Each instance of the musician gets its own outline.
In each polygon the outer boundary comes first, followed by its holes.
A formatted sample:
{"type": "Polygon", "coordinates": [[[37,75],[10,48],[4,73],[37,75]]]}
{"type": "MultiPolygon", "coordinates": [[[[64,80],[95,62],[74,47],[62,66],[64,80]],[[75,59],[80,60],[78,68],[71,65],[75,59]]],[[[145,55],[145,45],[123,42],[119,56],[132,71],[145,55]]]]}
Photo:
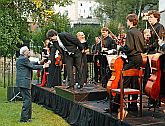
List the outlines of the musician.
{"type": "Polygon", "coordinates": [[[51,40],[47,39],[44,41],[44,46],[42,52],[42,58],[45,59],[45,62],[49,61],[48,60],[48,58],[50,54],[50,46],[49,48],[50,44],[49,45],[50,41],[51,40]]]}
{"type": "Polygon", "coordinates": [[[100,54],[101,50],[101,40],[100,36],[96,36],[98,37],[95,37],[95,43],[92,47],[92,53],[95,54],[100,54]]]}
{"type": "Polygon", "coordinates": [[[83,62],[82,66],[83,70],[82,68],[83,74],[84,84],[86,84],[87,83],[88,73],[87,56],[85,55],[89,54],[89,49],[88,44],[85,38],[85,36],[83,32],[77,32],[77,34],[76,35],[79,40],[82,44],[84,48],[84,52],[82,54],[82,64],[83,62]]]}
{"type": "MultiPolygon", "coordinates": [[[[50,43],[49,39],[46,39],[44,42],[44,48],[42,50],[42,58],[44,61],[44,63],[48,62],[48,60],[50,55],[50,51],[49,44],[50,46],[49,42],[50,43]]],[[[42,83],[41,86],[44,87],[45,86],[47,82],[47,78],[48,68],[44,68],[46,69],[42,70],[42,76],[41,74],[42,78],[41,76],[42,83]]]]}
{"type": "MultiPolygon", "coordinates": [[[[121,46],[119,50],[126,54],[127,58],[128,59],[124,60],[123,70],[127,70],[133,68],[139,69],[141,64],[142,64],[142,58],[141,53],[143,52],[144,44],[144,40],[143,35],[137,28],[138,20],[138,16],[135,14],[130,14],[126,17],[127,21],[127,25],[129,28],[129,29],[126,36],[126,41],[124,46],[121,46]]],[[[124,77],[123,80],[123,87],[126,88],[130,88],[139,89],[138,80],[138,78],[136,77],[124,77]]],[[[131,103],[128,107],[129,112],[130,111],[134,111],[137,112],[138,110],[137,103],[131,103]]],[[[139,97],[136,95],[132,95],[132,100],[135,100],[139,97]]],[[[117,110],[119,106],[117,106],[117,105],[112,107],[114,111],[118,111],[117,110]]],[[[119,102],[119,96],[116,96],[116,102],[119,102]]]]}
{"type": "Polygon", "coordinates": [[[146,46],[145,53],[149,54],[150,42],[151,33],[150,29],[144,29],[143,32],[143,34],[146,46]]]}
{"type": "Polygon", "coordinates": [[[52,87],[56,86],[60,86],[62,82],[61,81],[61,67],[55,64],[56,60],[57,60],[55,56],[56,56],[57,47],[52,43],[52,42],[51,40],[48,46],[50,51],[50,52],[49,56],[48,61],[50,64],[48,70],[48,74],[49,72],[48,77],[48,82],[47,87],[51,88],[52,87]]]}
{"type": "Polygon", "coordinates": [[[164,41],[160,39],[158,42],[159,45],[161,50],[162,50],[163,53],[165,53],[165,41],[164,41]]]}
{"type": "Polygon", "coordinates": [[[94,62],[94,78],[95,82],[97,82],[101,79],[100,78],[99,76],[101,75],[100,71],[101,72],[100,66],[100,62],[101,62],[97,56],[98,55],[100,54],[101,50],[101,39],[98,35],[96,38],[95,36],[95,43],[92,47],[92,51],[94,62]]]}
{"type": "Polygon", "coordinates": [[[148,21],[150,25],[151,34],[149,48],[149,54],[153,54],[157,52],[158,52],[159,46],[158,42],[160,38],[161,40],[162,38],[162,32],[164,32],[164,28],[162,24],[159,23],[160,19],[160,13],[158,11],[154,10],[150,11],[149,10],[148,17],[148,21]]]}
{"type": "MultiPolygon", "coordinates": [[[[102,51],[108,51],[114,49],[116,49],[117,46],[115,42],[109,34],[110,34],[110,31],[107,27],[103,27],[101,30],[102,40],[102,44],[101,42],[102,47],[102,51]]],[[[115,52],[112,52],[113,55],[115,52]]]]}
{"type": "Polygon", "coordinates": [[[119,41],[118,40],[119,45],[124,45],[126,40],[126,33],[124,32],[118,35],[118,39],[119,41]]]}
{"type": "MultiPolygon", "coordinates": [[[[165,78],[165,40],[164,39],[161,39],[161,41],[160,39],[158,43],[160,46],[160,50],[161,48],[162,54],[160,60],[161,73],[160,86],[160,98],[164,98],[165,96],[165,84],[164,86],[165,78]]],[[[165,32],[163,32],[162,35],[163,38],[165,37],[165,32]]]]}
{"type": "MultiPolygon", "coordinates": [[[[110,30],[106,27],[103,27],[101,30],[102,39],[101,44],[102,47],[101,48],[102,52],[108,52],[108,54],[113,54],[117,53],[115,51],[117,47],[115,42],[111,37],[109,34],[110,34],[110,30]]],[[[106,87],[106,85],[110,76],[111,73],[107,71],[110,71],[108,66],[108,62],[107,61],[106,56],[102,56],[101,58],[103,58],[99,61],[103,61],[101,63],[101,78],[102,86],[105,87],[106,87]]]]}
{"type": "Polygon", "coordinates": [[[75,37],[66,32],[58,33],[55,30],[51,29],[47,32],[47,37],[51,40],[54,46],[59,50],[60,54],[64,54],[62,55],[65,56],[65,60],[67,71],[67,85],[66,89],[73,89],[74,87],[73,70],[73,66],[75,66],[78,72],[79,82],[77,87],[78,89],[82,89],[83,85],[82,68],[81,69],[82,65],[81,67],[82,62],[82,58],[83,46],[79,40],[75,37]]]}
{"type": "MultiPolygon", "coordinates": [[[[158,52],[160,46],[162,49],[163,45],[161,41],[163,38],[162,33],[164,32],[164,28],[162,24],[159,23],[160,19],[160,14],[159,12],[155,10],[151,10],[150,12],[149,10],[148,17],[148,21],[150,25],[151,34],[148,52],[148,54],[153,54],[158,52]]],[[[155,106],[156,104],[157,106],[157,101],[149,97],[148,101],[148,105],[143,107],[148,107],[150,108],[155,106]]]]}
{"type": "MultiPolygon", "coordinates": [[[[143,32],[143,34],[145,42],[145,46],[144,53],[149,54],[150,52],[149,47],[150,49],[150,41],[151,33],[150,29],[144,29],[143,32]]],[[[149,76],[150,78],[151,73],[151,69],[149,60],[147,57],[147,63],[146,61],[145,69],[143,71],[144,75],[143,82],[143,87],[145,87],[147,83],[149,76]]],[[[145,88],[142,89],[145,91],[145,88]]]]}

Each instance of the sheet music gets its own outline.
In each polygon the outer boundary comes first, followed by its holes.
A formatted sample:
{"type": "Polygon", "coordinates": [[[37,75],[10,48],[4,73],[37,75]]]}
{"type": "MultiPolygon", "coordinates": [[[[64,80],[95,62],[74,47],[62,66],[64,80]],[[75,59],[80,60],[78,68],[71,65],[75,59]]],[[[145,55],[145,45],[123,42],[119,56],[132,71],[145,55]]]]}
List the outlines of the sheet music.
{"type": "Polygon", "coordinates": [[[32,62],[38,62],[39,60],[40,59],[35,57],[31,57],[28,59],[32,62]]]}
{"type": "Polygon", "coordinates": [[[112,59],[113,59],[118,55],[106,55],[106,56],[108,63],[108,64],[111,70],[111,63],[112,59]]]}

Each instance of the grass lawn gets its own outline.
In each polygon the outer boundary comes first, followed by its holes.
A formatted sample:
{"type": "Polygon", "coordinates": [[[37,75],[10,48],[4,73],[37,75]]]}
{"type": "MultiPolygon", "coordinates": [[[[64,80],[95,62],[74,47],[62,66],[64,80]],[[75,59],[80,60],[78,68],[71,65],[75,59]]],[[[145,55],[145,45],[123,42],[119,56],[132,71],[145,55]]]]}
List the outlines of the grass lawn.
{"type": "Polygon", "coordinates": [[[0,87],[0,126],[70,126],[64,119],[59,116],[55,114],[51,111],[44,108],[34,103],[33,102],[32,122],[26,123],[21,123],[19,122],[21,110],[22,105],[22,101],[10,102],[9,102],[6,100],[7,96],[7,92],[6,90],[7,88],[0,87]]]}

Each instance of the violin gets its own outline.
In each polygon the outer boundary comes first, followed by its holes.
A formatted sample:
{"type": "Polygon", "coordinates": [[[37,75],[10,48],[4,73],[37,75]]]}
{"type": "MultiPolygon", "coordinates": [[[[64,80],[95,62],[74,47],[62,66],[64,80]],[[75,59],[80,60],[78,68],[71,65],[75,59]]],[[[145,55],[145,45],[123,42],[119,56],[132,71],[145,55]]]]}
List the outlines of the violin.
{"type": "Polygon", "coordinates": [[[124,45],[126,40],[126,33],[122,33],[120,36],[119,42],[118,45],[124,45]]]}
{"type": "Polygon", "coordinates": [[[118,37],[114,34],[113,33],[111,30],[109,34],[114,41],[115,39],[115,41],[117,45],[120,45],[120,39],[118,39],[118,37]]]}
{"type": "Polygon", "coordinates": [[[62,58],[58,50],[56,50],[55,59],[55,65],[58,66],[62,66],[63,62],[62,64],[62,58]]]}

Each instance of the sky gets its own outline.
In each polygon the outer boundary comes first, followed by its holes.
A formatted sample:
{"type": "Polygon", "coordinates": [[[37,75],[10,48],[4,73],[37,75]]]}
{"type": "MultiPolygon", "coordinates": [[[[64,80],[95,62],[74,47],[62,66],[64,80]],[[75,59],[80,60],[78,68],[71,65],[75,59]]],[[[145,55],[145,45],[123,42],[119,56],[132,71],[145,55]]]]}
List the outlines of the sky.
{"type": "Polygon", "coordinates": [[[159,11],[161,11],[165,10],[165,0],[159,0],[159,11]]]}

